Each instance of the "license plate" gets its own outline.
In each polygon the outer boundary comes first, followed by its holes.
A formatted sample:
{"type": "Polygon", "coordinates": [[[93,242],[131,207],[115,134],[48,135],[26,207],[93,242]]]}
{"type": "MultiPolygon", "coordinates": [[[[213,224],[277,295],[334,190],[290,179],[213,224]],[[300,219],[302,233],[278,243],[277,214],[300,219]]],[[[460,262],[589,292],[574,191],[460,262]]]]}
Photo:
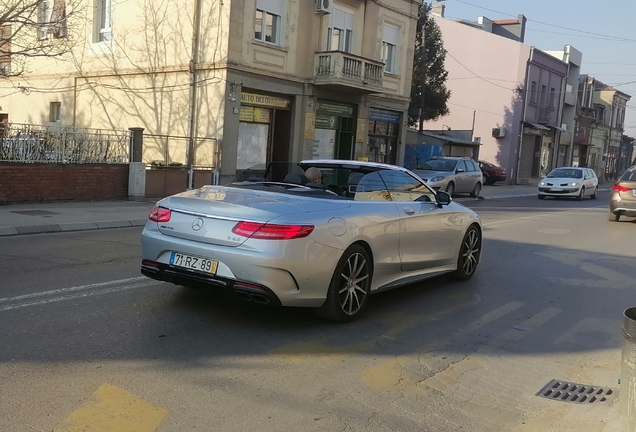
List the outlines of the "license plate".
{"type": "Polygon", "coordinates": [[[556,192],[560,192],[564,190],[561,188],[552,188],[551,191],[556,192]]]}
{"type": "Polygon", "coordinates": [[[172,251],[169,264],[172,265],[198,271],[206,272],[211,274],[215,274],[217,270],[218,266],[218,261],[208,259],[179,253],[172,251]]]}

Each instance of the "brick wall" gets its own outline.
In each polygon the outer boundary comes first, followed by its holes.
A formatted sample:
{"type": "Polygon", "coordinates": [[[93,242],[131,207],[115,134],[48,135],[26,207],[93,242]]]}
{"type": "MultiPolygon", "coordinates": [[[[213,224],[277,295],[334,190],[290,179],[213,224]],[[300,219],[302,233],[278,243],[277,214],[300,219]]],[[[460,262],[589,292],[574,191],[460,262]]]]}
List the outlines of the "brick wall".
{"type": "Polygon", "coordinates": [[[129,171],[128,164],[34,164],[0,163],[0,203],[29,202],[43,202],[67,200],[99,200],[128,198],[128,179],[129,171]]]}

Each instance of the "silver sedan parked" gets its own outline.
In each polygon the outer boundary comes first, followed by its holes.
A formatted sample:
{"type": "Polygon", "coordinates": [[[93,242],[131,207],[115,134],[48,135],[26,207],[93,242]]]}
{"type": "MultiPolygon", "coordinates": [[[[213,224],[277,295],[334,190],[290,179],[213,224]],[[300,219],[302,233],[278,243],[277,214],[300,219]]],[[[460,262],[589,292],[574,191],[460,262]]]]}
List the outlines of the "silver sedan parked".
{"type": "Polygon", "coordinates": [[[483,174],[477,163],[469,157],[463,157],[437,156],[419,165],[413,172],[425,181],[427,185],[436,190],[445,190],[452,196],[456,193],[468,193],[474,198],[479,198],[483,182],[483,174]]]}
{"type": "Polygon", "coordinates": [[[468,280],[474,275],[481,256],[482,230],[479,217],[472,211],[453,201],[446,192],[435,192],[409,171],[392,165],[338,160],[308,160],[297,164],[304,170],[314,167],[320,171],[321,180],[310,184],[304,174],[291,173],[279,182],[262,178],[233,183],[225,186],[207,186],[163,199],[154,208],[142,233],[142,274],[155,279],[186,286],[224,288],[244,300],[265,304],[314,308],[324,318],[344,322],[356,319],[364,310],[370,294],[409,284],[446,273],[457,280],[468,280]]]}

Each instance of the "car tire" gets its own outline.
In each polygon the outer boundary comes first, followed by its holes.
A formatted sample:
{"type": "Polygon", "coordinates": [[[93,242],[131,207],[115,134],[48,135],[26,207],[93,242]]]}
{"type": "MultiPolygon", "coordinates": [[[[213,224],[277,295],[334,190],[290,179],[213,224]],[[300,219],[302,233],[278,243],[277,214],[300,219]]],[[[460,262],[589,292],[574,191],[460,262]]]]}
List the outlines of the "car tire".
{"type": "Polygon", "coordinates": [[[473,198],[477,198],[480,196],[481,188],[481,183],[479,182],[478,181],[471,193],[471,197],[473,198]]]}
{"type": "Polygon", "coordinates": [[[373,265],[367,252],[361,245],[353,244],[343,254],[336,267],[329,286],[326,299],[323,305],[315,310],[316,314],[321,317],[329,320],[343,323],[353,321],[359,318],[367,307],[373,273],[373,265]]]}
{"type": "Polygon", "coordinates": [[[467,231],[463,239],[461,244],[457,262],[457,269],[448,275],[450,279],[458,281],[466,281],[472,278],[475,273],[479,263],[481,252],[482,236],[480,231],[476,225],[471,225],[467,231]]]}
{"type": "Polygon", "coordinates": [[[591,195],[591,199],[597,199],[598,187],[596,187],[593,194],[591,195]]]}
{"type": "Polygon", "coordinates": [[[612,222],[619,222],[620,220],[620,214],[615,214],[611,212],[609,212],[608,215],[608,220],[612,222]]]}
{"type": "Polygon", "coordinates": [[[585,193],[585,188],[586,187],[582,186],[579,194],[576,198],[577,201],[582,201],[584,197],[585,193]]]}
{"type": "Polygon", "coordinates": [[[538,199],[541,200],[545,200],[546,196],[544,195],[538,195],[538,199]]]}
{"type": "Polygon", "coordinates": [[[455,186],[453,182],[451,182],[447,185],[446,190],[446,192],[452,197],[455,191],[455,186]]]}

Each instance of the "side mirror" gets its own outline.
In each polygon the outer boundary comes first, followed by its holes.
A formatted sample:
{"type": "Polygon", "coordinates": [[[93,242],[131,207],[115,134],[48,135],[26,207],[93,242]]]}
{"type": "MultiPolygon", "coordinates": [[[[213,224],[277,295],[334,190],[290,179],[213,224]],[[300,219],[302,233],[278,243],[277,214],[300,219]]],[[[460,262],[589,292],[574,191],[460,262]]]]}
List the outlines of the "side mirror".
{"type": "Polygon", "coordinates": [[[452,202],[452,198],[450,194],[448,194],[448,192],[439,190],[441,191],[437,191],[436,196],[436,202],[438,207],[441,208],[446,205],[448,205],[452,202]]]}
{"type": "Polygon", "coordinates": [[[461,168],[459,168],[455,171],[458,173],[462,173],[465,172],[465,169],[461,168]]]}

